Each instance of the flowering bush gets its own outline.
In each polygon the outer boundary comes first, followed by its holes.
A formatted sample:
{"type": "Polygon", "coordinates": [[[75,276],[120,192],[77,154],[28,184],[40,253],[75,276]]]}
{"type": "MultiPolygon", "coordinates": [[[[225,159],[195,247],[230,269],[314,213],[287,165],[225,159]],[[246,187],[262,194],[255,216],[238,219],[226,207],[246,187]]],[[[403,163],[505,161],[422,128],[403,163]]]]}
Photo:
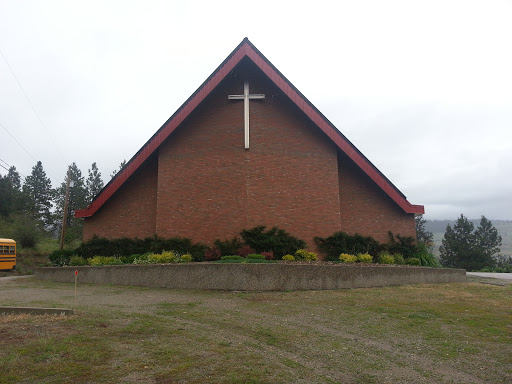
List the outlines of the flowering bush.
{"type": "Polygon", "coordinates": [[[264,252],[260,253],[265,257],[265,260],[272,260],[274,259],[274,255],[273,251],[267,251],[269,252],[264,252]]]}
{"type": "Polygon", "coordinates": [[[301,260],[314,261],[318,260],[318,257],[316,253],[307,251],[308,250],[302,249],[300,249],[296,251],[295,255],[295,259],[297,260],[301,260]]]}
{"type": "Polygon", "coordinates": [[[372,263],[373,259],[373,258],[370,254],[366,253],[364,254],[359,254],[357,257],[357,262],[362,263],[372,263]]]}
{"type": "Polygon", "coordinates": [[[181,256],[180,259],[181,262],[192,262],[192,255],[188,254],[185,254],[181,256]]]}
{"type": "Polygon", "coordinates": [[[357,257],[353,255],[344,253],[342,253],[341,255],[340,253],[339,259],[340,261],[348,263],[354,263],[357,261],[357,257]]]}
{"type": "Polygon", "coordinates": [[[288,254],[284,256],[283,255],[282,260],[291,261],[295,261],[295,257],[292,255],[288,254]]]}

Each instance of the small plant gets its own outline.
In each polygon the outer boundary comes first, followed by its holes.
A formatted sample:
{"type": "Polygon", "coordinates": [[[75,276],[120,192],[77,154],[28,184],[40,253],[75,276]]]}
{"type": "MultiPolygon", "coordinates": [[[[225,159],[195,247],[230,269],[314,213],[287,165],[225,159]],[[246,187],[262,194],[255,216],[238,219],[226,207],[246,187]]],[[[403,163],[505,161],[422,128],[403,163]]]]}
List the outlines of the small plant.
{"type": "Polygon", "coordinates": [[[295,257],[292,255],[288,254],[284,256],[283,255],[282,260],[289,261],[295,261],[295,257]]]}
{"type": "Polygon", "coordinates": [[[399,253],[393,255],[394,259],[394,263],[398,265],[402,265],[406,263],[405,262],[403,255],[399,253]]]}
{"type": "Polygon", "coordinates": [[[377,261],[378,263],[383,264],[394,264],[394,260],[395,261],[393,256],[388,254],[382,254],[378,256],[377,261]]]}
{"type": "Polygon", "coordinates": [[[256,259],[265,260],[265,256],[261,254],[251,254],[247,255],[247,258],[250,259],[256,259]]]}
{"type": "Polygon", "coordinates": [[[179,256],[176,252],[170,251],[164,251],[160,254],[151,254],[147,257],[147,261],[150,263],[160,264],[165,263],[170,263],[179,262],[180,260],[180,254],[179,256]]]}
{"type": "Polygon", "coordinates": [[[111,265],[117,265],[122,264],[121,260],[117,257],[111,256],[95,256],[95,257],[88,259],[88,264],[92,266],[111,265]]]}
{"type": "Polygon", "coordinates": [[[373,262],[373,258],[370,254],[366,253],[364,254],[359,254],[357,257],[357,262],[362,263],[371,263],[373,262]]]}
{"type": "Polygon", "coordinates": [[[53,266],[61,266],[68,265],[72,256],[73,256],[73,251],[67,250],[56,250],[49,255],[49,259],[53,266]]]}
{"type": "Polygon", "coordinates": [[[265,260],[273,260],[274,258],[274,253],[271,251],[267,251],[269,252],[264,252],[260,253],[265,257],[265,260]]]}
{"type": "Polygon", "coordinates": [[[339,255],[339,260],[346,263],[354,263],[357,261],[357,257],[353,255],[344,253],[343,253],[339,255]]]}
{"type": "Polygon", "coordinates": [[[69,265],[72,266],[83,266],[88,265],[88,264],[87,260],[79,256],[73,256],[70,258],[69,265]]]}
{"type": "Polygon", "coordinates": [[[192,262],[192,255],[188,254],[185,254],[181,256],[180,259],[181,262],[192,262]]]}
{"type": "Polygon", "coordinates": [[[420,259],[416,258],[409,258],[405,260],[405,262],[407,265],[416,266],[420,266],[421,264],[420,259]]]}
{"type": "Polygon", "coordinates": [[[233,255],[237,253],[237,251],[243,247],[243,244],[239,237],[235,236],[235,237],[231,239],[221,240],[219,239],[215,240],[214,244],[220,251],[223,256],[228,255],[233,255]]]}
{"type": "Polygon", "coordinates": [[[251,247],[247,245],[244,245],[238,249],[236,253],[238,255],[245,258],[246,257],[250,254],[256,253],[255,252],[251,247]]]}
{"type": "Polygon", "coordinates": [[[316,253],[307,251],[308,250],[302,249],[300,249],[295,252],[295,259],[298,260],[314,261],[318,260],[318,257],[316,253]]]}
{"type": "Polygon", "coordinates": [[[221,252],[220,249],[214,246],[215,247],[209,248],[207,249],[204,254],[204,259],[207,261],[213,261],[220,260],[221,256],[221,252]]]}
{"type": "Polygon", "coordinates": [[[240,260],[245,259],[241,256],[237,255],[226,255],[228,256],[223,256],[219,259],[222,260],[240,260]]]}

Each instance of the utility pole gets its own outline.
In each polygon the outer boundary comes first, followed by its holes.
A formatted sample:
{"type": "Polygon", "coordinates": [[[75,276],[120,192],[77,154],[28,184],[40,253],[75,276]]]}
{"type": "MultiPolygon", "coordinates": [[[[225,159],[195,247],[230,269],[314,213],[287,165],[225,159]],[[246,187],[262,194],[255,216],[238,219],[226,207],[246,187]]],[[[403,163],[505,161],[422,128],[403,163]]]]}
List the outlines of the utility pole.
{"type": "Polygon", "coordinates": [[[60,250],[64,249],[63,248],[65,234],[67,217],[68,202],[69,196],[70,181],[71,171],[71,166],[68,166],[67,178],[66,187],[66,192],[64,204],[63,219],[61,235],[60,242],[60,250]]]}

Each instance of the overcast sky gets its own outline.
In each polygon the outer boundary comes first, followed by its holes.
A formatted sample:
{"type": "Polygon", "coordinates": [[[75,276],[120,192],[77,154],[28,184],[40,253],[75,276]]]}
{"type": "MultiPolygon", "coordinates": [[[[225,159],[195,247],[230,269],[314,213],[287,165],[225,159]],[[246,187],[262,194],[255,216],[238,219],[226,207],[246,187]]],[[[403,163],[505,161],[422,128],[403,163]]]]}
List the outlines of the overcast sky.
{"type": "Polygon", "coordinates": [[[55,187],[62,182],[69,164],[75,161],[85,176],[92,163],[96,161],[106,183],[123,159],[129,160],[246,36],[305,96],[403,192],[411,203],[425,205],[427,219],[455,218],[462,213],[471,218],[512,219],[512,1],[307,1],[178,1],[44,1],[0,0],[0,101],[0,166],[14,165],[22,175],[27,176],[39,159],[55,187]]]}

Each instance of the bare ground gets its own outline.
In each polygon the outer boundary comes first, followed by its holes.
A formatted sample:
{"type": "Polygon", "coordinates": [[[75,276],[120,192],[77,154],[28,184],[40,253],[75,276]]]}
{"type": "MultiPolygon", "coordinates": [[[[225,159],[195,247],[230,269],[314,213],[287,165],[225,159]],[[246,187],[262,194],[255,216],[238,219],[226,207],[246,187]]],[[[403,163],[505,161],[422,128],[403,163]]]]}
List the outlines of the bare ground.
{"type": "MultiPolygon", "coordinates": [[[[330,291],[248,293],[238,292],[178,291],[172,290],[105,286],[79,285],[75,300],[73,285],[43,282],[30,278],[21,280],[0,280],[0,288],[3,293],[0,305],[71,307],[75,308],[74,322],[64,318],[11,316],[0,318],[0,342],[4,347],[0,357],[17,351],[13,346],[23,344],[34,338],[52,337],[60,339],[86,332],[109,339],[107,358],[101,362],[102,370],[114,370],[109,375],[87,371],[89,382],[204,383],[208,382],[339,383],[512,383],[512,314],[510,305],[502,310],[498,307],[510,303],[511,286],[505,287],[470,283],[330,291]],[[494,324],[491,316],[502,312],[494,324]],[[91,317],[92,325],[83,327],[91,317]]],[[[57,377],[63,381],[70,376],[57,377]]]]}

